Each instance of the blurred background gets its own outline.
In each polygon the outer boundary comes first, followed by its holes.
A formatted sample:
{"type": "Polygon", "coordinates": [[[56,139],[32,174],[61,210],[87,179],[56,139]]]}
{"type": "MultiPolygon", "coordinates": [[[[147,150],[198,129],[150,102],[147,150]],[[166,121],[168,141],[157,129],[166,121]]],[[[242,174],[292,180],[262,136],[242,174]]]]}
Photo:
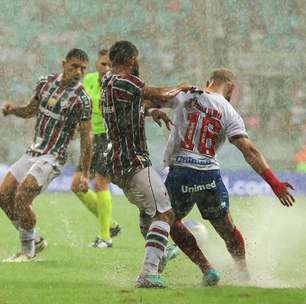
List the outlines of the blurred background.
{"type": "MultiPolygon", "coordinates": [[[[129,40],[136,44],[140,51],[141,59],[141,75],[149,85],[172,85],[184,79],[198,85],[203,84],[212,69],[222,67],[232,69],[238,76],[239,80],[233,103],[244,119],[250,136],[257,144],[273,167],[280,170],[305,171],[306,155],[303,148],[306,143],[306,52],[306,2],[302,0],[254,0],[250,1],[232,0],[128,0],[90,0],[84,1],[62,0],[21,0],[9,1],[1,0],[0,21],[0,82],[1,102],[11,100],[17,103],[24,103],[31,97],[32,91],[39,77],[54,72],[60,72],[62,59],[70,48],[77,47],[85,50],[90,54],[91,62],[89,71],[93,71],[97,52],[101,48],[110,47],[112,43],[119,39],[129,40]]],[[[32,140],[34,121],[18,119],[11,117],[0,117],[0,163],[12,163],[20,157],[32,140]]],[[[155,166],[159,167],[162,157],[162,148],[167,138],[167,132],[149,121],[147,127],[147,132],[152,158],[155,166]]],[[[226,144],[219,157],[222,167],[228,169],[242,169],[247,167],[240,154],[230,144],[226,144]]],[[[71,148],[71,162],[78,158],[78,142],[71,148]]]]}

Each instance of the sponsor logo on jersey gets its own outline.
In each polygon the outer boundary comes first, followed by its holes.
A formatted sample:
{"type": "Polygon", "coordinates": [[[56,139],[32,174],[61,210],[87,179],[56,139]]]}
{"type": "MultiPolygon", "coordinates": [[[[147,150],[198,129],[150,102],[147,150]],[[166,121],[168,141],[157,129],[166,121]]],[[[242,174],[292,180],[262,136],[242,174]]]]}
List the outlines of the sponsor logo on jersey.
{"type": "Polygon", "coordinates": [[[188,156],[176,156],[175,162],[176,161],[178,163],[185,163],[197,165],[204,166],[209,165],[211,164],[211,160],[207,158],[208,159],[198,159],[188,156]]]}
{"type": "Polygon", "coordinates": [[[216,188],[216,184],[214,180],[212,183],[204,184],[200,185],[196,185],[190,186],[182,185],[181,188],[182,193],[190,193],[202,191],[216,188]]]}

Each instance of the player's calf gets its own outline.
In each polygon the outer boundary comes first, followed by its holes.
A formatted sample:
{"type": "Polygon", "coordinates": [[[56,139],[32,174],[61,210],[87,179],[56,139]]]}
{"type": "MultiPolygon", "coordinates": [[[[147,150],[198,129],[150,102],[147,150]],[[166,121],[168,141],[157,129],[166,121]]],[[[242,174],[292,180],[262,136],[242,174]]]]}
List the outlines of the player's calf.
{"type": "Polygon", "coordinates": [[[226,245],[228,251],[231,255],[237,266],[239,272],[238,274],[239,280],[244,281],[250,281],[250,276],[247,265],[246,259],[246,255],[245,242],[242,234],[238,228],[234,225],[230,214],[227,214],[224,218],[213,220],[209,220],[224,241],[226,245]]]}
{"type": "Polygon", "coordinates": [[[203,274],[207,273],[212,267],[208,260],[198,246],[196,239],[183,223],[179,220],[176,220],[171,228],[170,234],[173,240],[179,247],[189,258],[189,259],[199,267],[203,274]]]}
{"type": "Polygon", "coordinates": [[[165,249],[167,245],[170,228],[169,224],[163,221],[155,220],[150,226],[149,230],[146,236],[144,265],[143,268],[142,275],[158,275],[158,268],[161,260],[165,253],[165,249]]]}

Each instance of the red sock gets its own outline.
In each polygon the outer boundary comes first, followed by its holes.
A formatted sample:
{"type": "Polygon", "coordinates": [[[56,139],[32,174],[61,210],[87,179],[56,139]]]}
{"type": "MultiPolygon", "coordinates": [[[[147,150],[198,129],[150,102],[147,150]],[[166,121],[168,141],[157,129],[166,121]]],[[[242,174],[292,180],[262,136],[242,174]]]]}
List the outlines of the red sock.
{"type": "Polygon", "coordinates": [[[229,252],[236,261],[243,260],[245,259],[245,244],[244,239],[240,231],[236,228],[235,229],[232,234],[228,234],[224,240],[226,244],[227,248],[229,252]]]}
{"type": "Polygon", "coordinates": [[[211,268],[211,265],[198,246],[195,238],[192,234],[181,221],[177,220],[173,225],[170,230],[170,234],[173,240],[178,246],[189,258],[192,261],[197,265],[198,265],[202,272],[205,273],[211,268]]]}

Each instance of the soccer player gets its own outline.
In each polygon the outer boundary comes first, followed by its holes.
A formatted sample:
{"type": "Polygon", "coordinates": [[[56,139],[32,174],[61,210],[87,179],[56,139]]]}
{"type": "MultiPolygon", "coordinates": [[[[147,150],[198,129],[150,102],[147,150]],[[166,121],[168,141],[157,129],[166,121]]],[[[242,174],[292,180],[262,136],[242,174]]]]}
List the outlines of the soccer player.
{"type": "Polygon", "coordinates": [[[107,175],[105,156],[109,143],[107,135],[107,131],[101,111],[100,106],[101,81],[103,77],[110,69],[110,62],[108,56],[108,50],[103,49],[98,52],[98,57],[96,61],[96,68],[97,72],[93,73],[88,73],[84,78],[83,84],[86,91],[92,100],[92,119],[91,119],[93,138],[93,152],[91,164],[91,170],[95,180],[95,192],[90,189],[86,192],[79,191],[78,187],[80,179],[82,175],[82,169],[81,164],[78,165],[77,170],[73,177],[71,189],[91,212],[97,217],[100,225],[100,229],[99,234],[91,245],[93,248],[112,248],[112,237],[116,236],[122,228],[114,221],[112,224],[112,203],[111,194],[109,188],[110,179],[107,175]]]}
{"type": "Polygon", "coordinates": [[[0,206],[19,232],[21,244],[21,252],[6,260],[10,262],[24,262],[34,260],[37,252],[42,250],[46,244],[42,238],[36,234],[36,216],[32,208],[32,203],[36,196],[41,193],[54,178],[60,174],[67,158],[67,148],[78,124],[80,129],[80,142],[82,169],[81,177],[77,186],[78,191],[87,191],[91,156],[91,140],[90,136],[91,124],[91,101],[80,82],[83,77],[88,65],[88,55],[81,49],[71,49],[62,64],[63,70],[61,74],[52,74],[47,77],[41,78],[35,88],[33,96],[28,104],[24,106],[19,106],[9,103],[5,105],[2,111],[4,115],[13,115],[26,119],[36,116],[36,122],[33,142],[22,157],[10,167],[0,187],[0,206]]]}
{"type": "Polygon", "coordinates": [[[294,203],[294,199],[287,189],[294,188],[288,183],[280,182],[273,173],[263,156],[248,137],[243,120],[229,102],[235,85],[235,76],[230,70],[220,69],[212,72],[204,91],[190,91],[186,93],[181,92],[167,105],[172,107],[174,111],[174,126],[169,137],[164,160],[166,165],[170,166],[169,173],[166,180],[166,185],[176,218],[170,233],[173,240],[188,257],[199,266],[204,275],[203,280],[206,285],[216,285],[219,280],[219,273],[210,264],[197,245],[196,240],[181,221],[191,210],[196,204],[203,218],[209,220],[217,232],[225,242],[227,248],[237,265],[240,278],[248,281],[249,277],[245,254],[245,245],[243,236],[234,223],[229,210],[229,198],[227,190],[224,185],[220,173],[220,167],[215,157],[218,150],[222,145],[226,138],[242,152],[245,159],[250,165],[271,187],[273,191],[283,205],[289,208],[294,203]]]}
{"type": "Polygon", "coordinates": [[[127,41],[118,41],[111,47],[109,55],[112,65],[112,71],[104,78],[102,100],[103,112],[108,129],[108,134],[112,144],[112,149],[108,155],[109,173],[112,181],[121,187],[129,201],[138,207],[141,215],[146,214],[150,219],[149,225],[142,226],[146,231],[142,231],[146,238],[144,263],[142,271],[136,282],[136,287],[166,287],[158,272],[158,268],[160,261],[164,255],[170,229],[173,219],[173,215],[167,191],[159,176],[151,166],[145,135],[144,99],[150,99],[158,98],[164,100],[172,99],[182,88],[176,88],[170,93],[165,89],[148,87],[139,77],[138,50],[133,44],[127,41]]]}

